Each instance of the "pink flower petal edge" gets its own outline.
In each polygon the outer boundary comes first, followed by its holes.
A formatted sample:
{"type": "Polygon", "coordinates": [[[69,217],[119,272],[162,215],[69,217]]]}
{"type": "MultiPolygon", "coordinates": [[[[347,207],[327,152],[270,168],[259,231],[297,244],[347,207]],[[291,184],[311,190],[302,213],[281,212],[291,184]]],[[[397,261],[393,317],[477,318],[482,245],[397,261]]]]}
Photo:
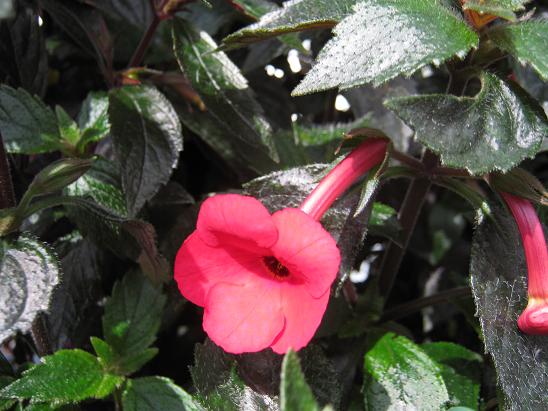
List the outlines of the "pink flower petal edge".
{"type": "Polygon", "coordinates": [[[542,226],[533,206],[529,201],[502,191],[501,195],[508,206],[517,224],[523,244],[528,272],[528,305],[518,319],[518,326],[525,334],[540,335],[548,335],[548,252],[542,226]]]}

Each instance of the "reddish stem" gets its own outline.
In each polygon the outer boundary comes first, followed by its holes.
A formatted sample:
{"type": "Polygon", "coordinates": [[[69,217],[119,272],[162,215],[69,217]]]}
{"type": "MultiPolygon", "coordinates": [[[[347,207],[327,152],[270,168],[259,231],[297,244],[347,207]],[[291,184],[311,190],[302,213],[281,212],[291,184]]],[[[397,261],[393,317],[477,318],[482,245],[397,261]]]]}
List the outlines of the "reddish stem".
{"type": "Polygon", "coordinates": [[[387,138],[369,138],[352,152],[329,172],[303,202],[299,208],[318,221],[337,198],[351,186],[356,180],[373,167],[379,164],[384,160],[388,143],[387,138]]]}

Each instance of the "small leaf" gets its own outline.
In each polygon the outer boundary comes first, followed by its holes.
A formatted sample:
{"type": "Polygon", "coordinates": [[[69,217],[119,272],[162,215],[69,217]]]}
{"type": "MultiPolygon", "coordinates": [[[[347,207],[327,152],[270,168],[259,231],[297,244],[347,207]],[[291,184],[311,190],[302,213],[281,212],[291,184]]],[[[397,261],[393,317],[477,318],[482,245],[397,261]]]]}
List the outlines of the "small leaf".
{"type": "Polygon", "coordinates": [[[515,221],[505,208],[493,206],[496,223],[486,218],[475,231],[472,246],[470,266],[471,284],[486,350],[492,357],[497,373],[499,385],[506,399],[505,408],[513,410],[528,410],[543,409],[546,404],[548,388],[548,342],[545,336],[525,335],[517,327],[517,318],[527,304],[527,292],[526,283],[527,269],[520,238],[515,221]]]}
{"type": "Polygon", "coordinates": [[[548,205],[548,193],[541,182],[534,176],[523,169],[517,167],[504,174],[496,173],[491,174],[489,182],[498,192],[507,192],[529,200],[545,206],[548,205]]]}
{"type": "Polygon", "coordinates": [[[368,0],[354,5],[354,13],[340,22],[334,29],[335,37],[327,43],[318,55],[317,62],[298,86],[291,92],[295,96],[335,88],[346,89],[369,83],[377,86],[399,75],[409,76],[425,65],[432,63],[437,65],[455,55],[463,58],[470,49],[478,45],[478,37],[465,23],[437,1],[425,0],[368,0]]]}
{"type": "Polygon", "coordinates": [[[332,27],[344,18],[352,13],[352,6],[358,2],[357,0],[324,1],[318,0],[296,0],[283,3],[283,8],[264,15],[259,22],[246,27],[227,37],[223,40],[223,45],[229,47],[237,47],[241,46],[285,33],[305,30],[313,28],[324,28],[332,27]]]}
{"type": "Polygon", "coordinates": [[[48,107],[36,96],[32,96],[23,89],[14,89],[4,85],[0,85],[0,127],[7,151],[12,153],[35,154],[58,150],[60,146],[60,137],[56,118],[52,110],[48,107]]]}
{"type": "Polygon", "coordinates": [[[76,123],[66,112],[61,106],[56,106],[55,109],[59,130],[61,138],[64,144],[71,148],[76,145],[80,138],[80,131],[76,123]]]}
{"type": "Polygon", "coordinates": [[[451,405],[468,407],[472,409],[477,409],[480,397],[480,389],[481,371],[480,367],[482,360],[481,356],[457,344],[446,342],[439,342],[435,343],[426,343],[421,345],[422,350],[426,352],[430,358],[437,362],[442,371],[442,377],[449,393],[451,405]]]}
{"type": "Polygon", "coordinates": [[[375,343],[365,356],[364,371],[367,377],[364,382],[365,406],[366,410],[401,410],[405,409],[436,410],[445,409],[449,399],[447,389],[442,377],[442,372],[439,366],[417,345],[405,337],[387,333],[375,343]]]}
{"type": "MultiPolygon", "coordinates": [[[[231,60],[222,52],[213,53],[218,47],[206,32],[199,32],[180,19],[175,19],[172,31],[175,55],[182,70],[192,82],[192,86],[200,96],[206,107],[209,115],[215,123],[217,127],[223,129],[227,138],[234,140],[248,150],[252,149],[256,158],[277,159],[277,155],[272,138],[272,130],[263,113],[263,109],[255,99],[246,80],[231,60]]],[[[252,158],[254,164],[257,160],[252,158]]]]}
{"type": "MultiPolygon", "coordinates": [[[[39,25],[36,12],[22,7],[13,20],[0,20],[0,37],[2,41],[0,45],[0,60],[3,64],[0,68],[0,81],[15,87],[21,87],[31,93],[35,93],[42,96],[47,86],[48,65],[46,48],[42,29],[39,25]]],[[[2,14],[2,6],[11,4],[11,0],[1,2],[0,9],[0,17],[2,14]]]]}
{"type": "Polygon", "coordinates": [[[48,246],[27,235],[21,235],[15,242],[0,241],[0,294],[3,302],[0,308],[0,343],[19,331],[24,333],[29,331],[36,316],[40,313],[48,310],[52,292],[59,281],[59,269],[57,259],[48,246]]]}
{"type": "Polygon", "coordinates": [[[78,349],[72,350],[61,350],[52,355],[42,358],[43,362],[34,366],[23,373],[22,377],[0,391],[0,397],[10,398],[22,400],[29,399],[34,402],[52,402],[58,405],[77,402],[89,398],[103,398],[110,394],[117,385],[121,384],[123,378],[106,373],[98,361],[93,355],[78,349]]]}
{"type": "Polygon", "coordinates": [[[450,95],[429,95],[405,97],[388,100],[385,104],[414,129],[416,138],[434,152],[441,155],[442,162],[448,166],[467,169],[472,174],[479,175],[495,170],[508,171],[525,158],[534,156],[540,148],[541,141],[548,132],[548,121],[541,107],[515,84],[504,82],[492,74],[484,73],[482,77],[482,90],[474,97],[458,97],[450,95]]]}
{"type": "Polygon", "coordinates": [[[397,217],[397,212],[391,207],[382,203],[374,202],[369,220],[368,231],[370,235],[379,235],[389,239],[398,244],[400,243],[400,234],[402,229],[397,217]]]}
{"type": "Polygon", "coordinates": [[[81,130],[81,138],[78,144],[79,151],[83,152],[88,144],[102,139],[107,136],[110,131],[110,127],[108,113],[108,95],[104,92],[90,92],[82,104],[82,107],[78,116],[78,124],[81,130]]]}
{"type": "Polygon", "coordinates": [[[103,331],[106,342],[112,346],[119,357],[122,364],[124,358],[133,356],[140,353],[147,348],[155,341],[157,332],[159,328],[165,302],[165,298],[160,289],[152,285],[144,275],[134,272],[130,272],[119,282],[115,284],[111,296],[105,305],[105,313],[103,317],[103,331]]]}
{"type": "Polygon", "coordinates": [[[513,55],[522,64],[529,63],[544,80],[548,80],[548,53],[546,52],[548,39],[548,21],[539,19],[519,22],[515,24],[499,25],[489,31],[489,38],[500,48],[513,55]]]}
{"type": "Polygon", "coordinates": [[[145,377],[136,379],[130,380],[123,394],[122,401],[124,411],[206,411],[191,395],[175,384],[169,379],[162,377],[145,377]]]}
{"type": "Polygon", "coordinates": [[[531,0],[464,0],[463,9],[468,10],[472,10],[484,14],[488,14],[498,16],[512,21],[516,19],[514,11],[520,11],[525,9],[524,5],[531,0]]]}
{"type": "Polygon", "coordinates": [[[299,359],[296,353],[290,350],[285,356],[282,365],[280,396],[280,411],[318,411],[319,407],[313,395],[311,390],[306,381],[301,368],[299,359]]]}
{"type": "Polygon", "coordinates": [[[158,191],[162,185],[166,183],[178,161],[179,153],[183,147],[181,125],[171,103],[158,91],[154,88],[145,86],[133,86],[112,90],[109,95],[109,114],[114,145],[117,158],[121,166],[122,180],[128,208],[130,216],[135,216],[147,201],[151,199],[158,191]]]}

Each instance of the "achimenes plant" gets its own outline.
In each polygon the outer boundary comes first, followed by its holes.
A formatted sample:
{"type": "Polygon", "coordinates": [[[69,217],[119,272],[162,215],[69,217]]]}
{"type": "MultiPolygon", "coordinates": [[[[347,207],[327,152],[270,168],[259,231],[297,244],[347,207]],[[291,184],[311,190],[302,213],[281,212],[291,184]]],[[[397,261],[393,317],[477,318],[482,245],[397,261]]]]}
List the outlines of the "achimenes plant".
{"type": "Polygon", "coordinates": [[[519,0],[290,0],[281,6],[270,0],[167,0],[85,1],[41,0],[0,5],[0,298],[0,342],[7,358],[0,354],[0,410],[57,410],[83,403],[120,410],[317,410],[325,408],[446,410],[452,407],[522,409],[544,409],[548,400],[548,259],[543,221],[548,197],[545,186],[527,171],[546,160],[539,154],[548,133],[548,120],[540,102],[548,75],[548,27],[542,2],[519,0]],[[450,272],[442,257],[449,247],[443,233],[428,258],[419,250],[420,268],[406,276],[399,275],[404,256],[415,252],[424,230],[417,223],[424,204],[433,212],[429,224],[435,225],[446,188],[470,203],[476,213],[470,265],[470,284],[393,307],[398,281],[418,289],[422,271],[450,272]],[[468,316],[493,361],[500,390],[481,385],[481,356],[451,342],[416,343],[409,338],[419,327],[406,329],[393,321],[437,302],[473,294],[478,322],[468,316]],[[332,89],[369,107],[379,86],[391,96],[381,107],[346,124],[306,125],[306,121],[335,118],[332,89]],[[287,76],[293,92],[268,81],[279,77],[280,55],[301,56],[298,73],[287,76]],[[143,374],[176,375],[181,385],[190,384],[180,372],[192,363],[192,396],[168,378],[143,374]],[[349,274],[362,260],[370,268],[368,281],[356,287],[349,274]],[[402,201],[385,182],[402,178],[410,181],[402,201]],[[195,314],[187,300],[203,309],[202,327],[209,339],[187,318],[195,314]],[[432,94],[398,96],[402,76],[411,90],[439,91],[432,94]],[[413,151],[402,152],[409,142],[399,130],[404,121],[414,131],[413,151]],[[495,391],[502,393],[498,399],[479,397],[495,391]],[[161,354],[152,345],[159,331],[161,354]],[[81,105],[75,105],[75,96],[86,96],[81,105]],[[195,345],[194,361],[185,354],[195,345]],[[241,29],[215,42],[235,27],[241,29]]]}

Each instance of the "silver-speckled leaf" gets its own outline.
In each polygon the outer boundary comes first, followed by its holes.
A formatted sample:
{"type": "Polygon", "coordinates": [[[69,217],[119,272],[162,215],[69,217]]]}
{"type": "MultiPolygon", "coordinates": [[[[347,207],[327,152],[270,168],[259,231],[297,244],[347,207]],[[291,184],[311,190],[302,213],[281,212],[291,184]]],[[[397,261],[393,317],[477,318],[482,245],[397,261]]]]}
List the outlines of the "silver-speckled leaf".
{"type": "Polygon", "coordinates": [[[28,333],[37,314],[48,310],[53,289],[59,283],[59,268],[56,256],[48,246],[27,234],[23,234],[15,241],[0,241],[0,307],[0,343],[18,332],[28,333]]]}
{"type": "Polygon", "coordinates": [[[473,174],[479,175],[495,170],[508,171],[524,159],[535,155],[540,148],[543,138],[548,136],[548,121],[542,108],[522,89],[513,83],[508,83],[489,73],[484,73],[482,77],[482,89],[475,97],[457,97],[452,95],[438,94],[397,98],[387,101],[386,105],[415,130],[416,139],[441,156],[442,163],[448,166],[467,169],[473,174]]]}
{"type": "Polygon", "coordinates": [[[316,63],[303,80],[293,91],[292,95],[301,95],[337,87],[344,89],[370,83],[377,86],[399,75],[408,76],[427,64],[433,63],[437,65],[449,58],[456,55],[463,58],[470,49],[478,45],[478,37],[465,22],[435,0],[366,0],[355,5],[353,14],[341,21],[334,29],[335,37],[329,41],[319,54],[316,63]]]}
{"type": "Polygon", "coordinates": [[[495,210],[496,225],[489,219],[485,219],[474,234],[470,267],[471,283],[486,350],[492,356],[497,372],[499,384],[506,397],[505,409],[518,411],[543,410],[548,403],[548,340],[546,336],[531,336],[523,334],[517,327],[517,319],[527,303],[526,278],[527,270],[523,252],[523,248],[516,225],[509,213],[498,206],[495,210]]]}

